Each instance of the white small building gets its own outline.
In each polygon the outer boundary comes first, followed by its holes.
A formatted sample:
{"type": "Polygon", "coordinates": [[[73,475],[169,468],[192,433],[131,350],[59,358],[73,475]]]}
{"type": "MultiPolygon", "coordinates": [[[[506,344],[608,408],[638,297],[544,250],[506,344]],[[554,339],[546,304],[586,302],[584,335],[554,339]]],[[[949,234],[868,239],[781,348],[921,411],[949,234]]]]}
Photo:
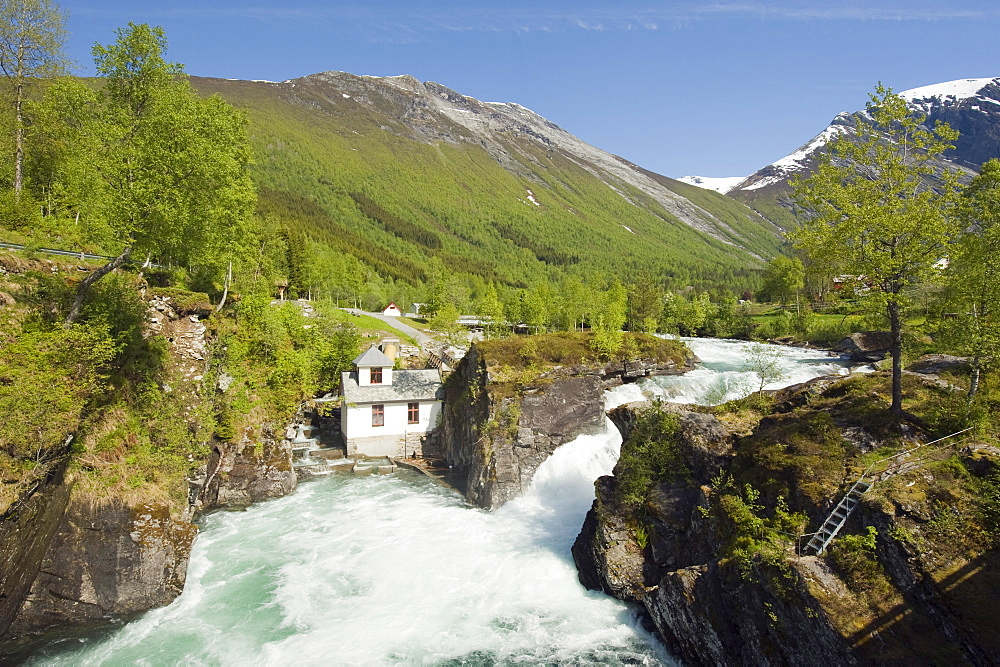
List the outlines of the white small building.
{"type": "Polygon", "coordinates": [[[382,313],[383,315],[392,316],[404,316],[401,310],[394,302],[390,302],[383,310],[382,313]]]}
{"type": "MultiPolygon", "coordinates": [[[[341,412],[341,428],[347,447],[348,455],[404,457],[414,454],[421,455],[425,439],[435,429],[441,411],[443,390],[440,373],[437,369],[409,370],[394,369],[394,360],[374,345],[353,360],[354,371],[342,373],[343,401],[341,412]]],[[[385,344],[382,348],[395,357],[395,346],[385,344]]]]}

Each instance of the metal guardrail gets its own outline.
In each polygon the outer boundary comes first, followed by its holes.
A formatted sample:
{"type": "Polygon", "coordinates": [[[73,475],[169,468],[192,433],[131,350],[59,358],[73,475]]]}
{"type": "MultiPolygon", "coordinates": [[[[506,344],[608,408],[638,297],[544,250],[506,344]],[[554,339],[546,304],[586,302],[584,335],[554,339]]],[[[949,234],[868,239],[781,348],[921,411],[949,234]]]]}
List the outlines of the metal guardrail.
{"type": "Polygon", "coordinates": [[[82,252],[78,252],[48,248],[30,248],[22,245],[3,242],[0,242],[0,248],[36,252],[66,256],[82,259],[103,259],[105,260],[114,259],[109,257],[82,252]]]}
{"type": "MultiPolygon", "coordinates": [[[[29,247],[22,245],[3,242],[0,242],[0,249],[7,249],[50,254],[75,258],[83,260],[102,260],[109,261],[114,259],[114,257],[100,255],[88,253],[81,251],[70,251],[58,249],[29,247]]],[[[147,265],[153,268],[165,268],[163,266],[153,263],[147,265]]],[[[134,260],[127,263],[136,263],[134,260]]]]}

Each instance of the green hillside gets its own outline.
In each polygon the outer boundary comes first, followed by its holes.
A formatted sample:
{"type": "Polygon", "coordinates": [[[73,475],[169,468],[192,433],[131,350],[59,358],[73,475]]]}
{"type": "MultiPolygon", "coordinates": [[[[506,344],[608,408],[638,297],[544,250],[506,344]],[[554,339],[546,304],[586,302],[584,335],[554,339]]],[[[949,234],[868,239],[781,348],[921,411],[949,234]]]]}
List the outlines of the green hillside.
{"type": "MultiPolygon", "coordinates": [[[[558,280],[567,275],[592,276],[595,272],[627,278],[644,269],[668,285],[741,288],[754,282],[763,260],[776,254],[779,243],[771,228],[749,210],[723,197],[707,197],[701,192],[680,192],[733,229],[725,241],[697,231],[668,212],[646,193],[620,182],[613,187],[565,153],[511,137],[499,137],[509,148],[510,162],[503,166],[464,128],[430,112],[416,123],[422,136],[415,138],[413,115],[419,101],[401,91],[395,96],[373,88],[361,104],[309,77],[295,81],[295,85],[192,78],[193,85],[204,94],[216,93],[248,113],[256,156],[255,177],[260,187],[260,211],[270,225],[287,228],[341,254],[352,256],[383,278],[410,285],[424,283],[442,269],[516,287],[558,280]]],[[[340,265],[344,282],[360,269],[349,261],[340,265]]]]}

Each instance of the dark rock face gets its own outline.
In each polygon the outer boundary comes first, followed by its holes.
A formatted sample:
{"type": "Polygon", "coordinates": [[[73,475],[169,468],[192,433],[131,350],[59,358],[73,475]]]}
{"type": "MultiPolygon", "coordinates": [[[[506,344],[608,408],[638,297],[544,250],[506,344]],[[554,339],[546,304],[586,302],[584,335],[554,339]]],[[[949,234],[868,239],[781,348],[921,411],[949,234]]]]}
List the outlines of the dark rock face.
{"type": "Polygon", "coordinates": [[[7,635],[22,603],[39,573],[43,558],[57,530],[70,497],[71,486],[64,481],[68,455],[48,464],[49,469],[38,484],[29,489],[0,516],[0,638],[7,635]]]}
{"type": "Polygon", "coordinates": [[[296,488],[297,478],[292,463],[292,452],[286,441],[276,438],[269,425],[264,424],[260,437],[251,437],[247,434],[237,443],[220,443],[214,448],[207,464],[207,473],[203,481],[201,490],[197,497],[196,508],[202,511],[222,507],[244,507],[254,503],[287,495],[296,488]]]}
{"type": "Polygon", "coordinates": [[[655,374],[679,374],[693,368],[695,357],[681,368],[670,362],[658,363],[642,359],[587,366],[559,367],[547,371],[514,392],[504,393],[490,380],[486,365],[478,349],[474,345],[445,385],[446,396],[437,453],[451,465],[467,471],[466,499],[477,506],[494,509],[523,493],[528,487],[537,469],[557,447],[583,434],[600,432],[604,426],[603,389],[655,374]]]}
{"type": "Polygon", "coordinates": [[[816,602],[796,596],[778,596],[766,587],[745,582],[723,571],[717,562],[669,571],[644,601],[659,631],[675,654],[683,657],[685,664],[702,665],[853,665],[858,663],[846,649],[835,630],[822,620],[823,616],[816,602]]]}
{"type": "Polygon", "coordinates": [[[634,528],[628,525],[621,512],[615,511],[615,478],[603,475],[595,484],[597,499],[593,509],[588,513],[583,527],[572,548],[573,557],[578,566],[580,581],[590,590],[600,590],[619,599],[640,603],[646,591],[646,567],[644,554],[636,540],[634,528]],[[606,503],[612,504],[605,512],[597,508],[604,508],[606,503]]]}
{"type": "MultiPolygon", "coordinates": [[[[615,477],[602,477],[596,484],[597,498],[574,545],[573,554],[583,584],[590,589],[602,590],[620,599],[642,604],[672,653],[689,665],[804,665],[857,664],[836,632],[798,582],[779,595],[764,583],[741,578],[732,566],[723,568],[719,561],[721,541],[699,508],[707,505],[708,481],[722,470],[732,449],[733,436],[713,415],[685,411],[678,406],[667,406],[681,417],[679,438],[694,479],[658,483],[645,506],[647,546],[641,546],[629,517],[617,501],[615,477]]],[[[627,438],[641,412],[653,408],[649,403],[632,403],[610,412],[612,420],[627,438]]]]}
{"type": "Polygon", "coordinates": [[[446,387],[446,400],[440,439],[443,458],[455,467],[467,470],[466,498],[472,503],[492,510],[520,495],[528,486],[537,468],[556,448],[583,433],[600,431],[604,423],[602,379],[594,375],[561,377],[542,386],[526,388],[522,397],[491,395],[486,369],[475,347],[465,357],[446,387]]]}
{"type": "MultiPolygon", "coordinates": [[[[859,570],[841,557],[851,549],[850,541],[835,542],[828,556],[794,556],[792,535],[784,546],[772,540],[768,557],[748,530],[746,509],[718,475],[724,471],[737,486],[752,485],[762,504],[753,514],[764,517],[780,495],[791,510],[809,515],[804,531],[820,524],[857,473],[843,468],[865,460],[862,454],[884,446],[907,448],[915,436],[911,429],[882,433],[856,414],[857,400],[871,391],[873,375],[862,380],[824,377],[778,393],[780,412],[761,419],[750,434],[735,439],[709,415],[685,412],[682,405],[660,407],[680,415],[680,432],[671,436],[689,472],[655,484],[640,507],[623,505],[616,477],[602,477],[596,485],[597,498],[574,545],[573,554],[583,585],[643,606],[669,650],[686,665],[999,664],[1000,646],[993,609],[999,586],[1000,561],[992,537],[982,538],[980,481],[1000,469],[998,450],[990,445],[966,446],[960,453],[965,472],[956,475],[952,466],[922,465],[919,458],[897,467],[893,480],[883,475],[849,518],[843,535],[864,535],[868,527],[875,529],[859,570]],[[823,397],[822,409],[808,405],[813,397],[823,397]],[[941,521],[951,521],[948,531],[940,531],[941,521]]],[[[648,449],[651,437],[640,419],[650,403],[633,403],[612,411],[611,418],[623,433],[623,462],[632,447],[648,449]],[[640,423],[643,427],[641,444],[627,439],[640,423]]]]}
{"type": "Polygon", "coordinates": [[[189,554],[198,529],[193,524],[172,518],[166,507],[149,505],[132,508],[120,504],[104,503],[94,506],[72,503],[68,509],[46,555],[40,572],[12,628],[13,634],[20,634],[62,623],[105,619],[112,616],[125,616],[167,604],[180,594],[184,584],[189,554]]]}

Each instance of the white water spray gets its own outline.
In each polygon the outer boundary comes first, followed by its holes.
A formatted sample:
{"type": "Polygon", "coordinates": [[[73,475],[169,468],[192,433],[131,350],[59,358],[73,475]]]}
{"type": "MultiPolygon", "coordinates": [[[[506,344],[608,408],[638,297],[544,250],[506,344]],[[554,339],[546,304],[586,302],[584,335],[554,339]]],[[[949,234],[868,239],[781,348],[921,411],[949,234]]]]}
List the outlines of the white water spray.
{"type": "MultiPolygon", "coordinates": [[[[497,662],[647,664],[671,662],[661,646],[639,626],[632,610],[612,598],[581,588],[569,550],[593,501],[593,480],[611,472],[619,454],[620,436],[608,421],[605,434],[582,436],[558,449],[538,470],[527,493],[492,513],[468,507],[457,495],[414,473],[365,477],[333,476],[304,484],[292,496],[258,505],[244,512],[218,512],[207,517],[193,551],[185,592],[171,605],[148,613],[109,634],[54,643],[36,655],[36,664],[98,665],[113,664],[327,665],[332,664],[492,664],[497,662]]],[[[643,391],[659,392],[681,402],[707,402],[719,375],[740,372],[739,341],[690,341],[706,366],[681,378],[666,378],[618,388],[606,394],[607,407],[644,398],[643,391]]],[[[782,347],[790,383],[837,370],[832,361],[811,353],[782,347]]]]}

